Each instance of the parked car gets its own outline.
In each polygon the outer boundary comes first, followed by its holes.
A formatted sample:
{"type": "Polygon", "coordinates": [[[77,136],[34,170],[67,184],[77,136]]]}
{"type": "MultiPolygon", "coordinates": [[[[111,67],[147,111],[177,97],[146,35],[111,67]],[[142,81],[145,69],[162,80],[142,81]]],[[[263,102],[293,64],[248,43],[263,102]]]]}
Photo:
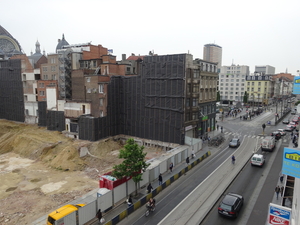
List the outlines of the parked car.
{"type": "Polygon", "coordinates": [[[290,121],[288,120],[283,120],[282,123],[285,124],[289,124],[290,121]]]}
{"type": "Polygon", "coordinates": [[[244,198],[241,195],[233,193],[227,193],[221,202],[218,208],[218,213],[225,216],[235,218],[237,217],[242,207],[244,202],[244,198]]]}
{"type": "Polygon", "coordinates": [[[288,124],[287,127],[291,127],[293,131],[294,128],[295,130],[295,127],[297,126],[293,125],[288,124]]]}
{"type": "Polygon", "coordinates": [[[262,167],[264,165],[265,161],[265,156],[261,154],[254,154],[251,158],[251,160],[250,161],[252,166],[258,166],[262,167]]]}
{"type": "Polygon", "coordinates": [[[273,151],[276,146],[276,142],[275,137],[271,136],[269,136],[265,137],[262,141],[261,146],[261,150],[264,151],[273,151]]]}
{"type": "Polygon", "coordinates": [[[233,138],[229,143],[229,147],[239,147],[240,145],[240,140],[237,138],[233,138]]]}
{"type": "Polygon", "coordinates": [[[286,126],[284,129],[284,131],[291,132],[295,129],[294,128],[290,126],[286,126]]]}
{"type": "Polygon", "coordinates": [[[281,134],[281,136],[285,136],[286,135],[286,131],[285,133],[284,129],[278,129],[278,130],[281,134]]]}
{"type": "Polygon", "coordinates": [[[277,140],[281,139],[281,133],[279,131],[275,131],[271,133],[271,136],[274,136],[276,140],[277,140]]]}

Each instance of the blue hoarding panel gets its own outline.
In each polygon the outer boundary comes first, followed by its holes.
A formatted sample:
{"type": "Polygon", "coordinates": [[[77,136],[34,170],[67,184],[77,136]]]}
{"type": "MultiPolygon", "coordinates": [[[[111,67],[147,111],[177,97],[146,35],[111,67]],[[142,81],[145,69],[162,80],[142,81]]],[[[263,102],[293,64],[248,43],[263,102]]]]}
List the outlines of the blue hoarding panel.
{"type": "Polygon", "coordinates": [[[294,94],[300,94],[300,76],[295,76],[294,78],[293,93],[294,94]]]}
{"type": "Polygon", "coordinates": [[[285,147],[284,149],[283,156],[282,173],[290,176],[300,178],[300,149],[291,148],[287,148],[285,147]]]}

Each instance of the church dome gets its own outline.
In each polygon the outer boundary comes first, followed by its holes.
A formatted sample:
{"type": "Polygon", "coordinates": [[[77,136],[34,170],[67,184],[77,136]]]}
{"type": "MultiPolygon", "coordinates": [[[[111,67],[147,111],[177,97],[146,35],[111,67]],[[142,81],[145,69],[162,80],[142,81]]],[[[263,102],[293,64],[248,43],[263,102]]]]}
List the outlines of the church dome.
{"type": "Polygon", "coordinates": [[[5,29],[0,25],[0,49],[4,52],[7,57],[10,57],[15,54],[23,54],[21,48],[21,47],[17,40],[5,29]]]}
{"type": "Polygon", "coordinates": [[[69,45],[69,43],[65,40],[64,33],[61,40],[60,38],[58,41],[58,43],[56,49],[56,53],[57,51],[58,50],[59,50],[63,48],[63,46],[69,45]]]}

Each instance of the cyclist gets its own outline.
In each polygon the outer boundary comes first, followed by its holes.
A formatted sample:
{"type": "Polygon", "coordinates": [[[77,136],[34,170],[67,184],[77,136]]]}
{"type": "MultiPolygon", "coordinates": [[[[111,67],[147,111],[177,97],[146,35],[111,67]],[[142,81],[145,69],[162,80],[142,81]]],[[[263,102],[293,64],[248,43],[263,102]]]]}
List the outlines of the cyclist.
{"type": "Polygon", "coordinates": [[[232,158],[232,164],[235,164],[235,156],[233,154],[231,158],[232,158]]]}
{"type": "Polygon", "coordinates": [[[148,202],[148,206],[152,211],[155,206],[155,200],[152,198],[150,198],[148,202]]]}

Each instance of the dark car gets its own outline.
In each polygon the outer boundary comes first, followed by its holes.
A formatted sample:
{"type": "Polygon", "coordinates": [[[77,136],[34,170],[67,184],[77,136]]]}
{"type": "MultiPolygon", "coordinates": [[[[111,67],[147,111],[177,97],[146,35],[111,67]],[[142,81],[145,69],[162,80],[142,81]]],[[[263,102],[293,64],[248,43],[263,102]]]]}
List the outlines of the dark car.
{"type": "Polygon", "coordinates": [[[289,124],[290,121],[288,120],[283,120],[282,123],[285,124],[289,124]]]}
{"type": "Polygon", "coordinates": [[[243,196],[233,193],[227,193],[221,202],[218,208],[218,213],[225,216],[235,218],[239,215],[238,214],[242,207],[244,200],[243,196]]]}
{"type": "Polygon", "coordinates": [[[281,131],[275,131],[271,133],[271,136],[274,136],[276,140],[277,140],[281,139],[281,135],[282,136],[280,132],[281,131]]]}
{"type": "Polygon", "coordinates": [[[239,147],[240,145],[240,140],[237,138],[233,138],[229,143],[229,147],[239,147]]]}

